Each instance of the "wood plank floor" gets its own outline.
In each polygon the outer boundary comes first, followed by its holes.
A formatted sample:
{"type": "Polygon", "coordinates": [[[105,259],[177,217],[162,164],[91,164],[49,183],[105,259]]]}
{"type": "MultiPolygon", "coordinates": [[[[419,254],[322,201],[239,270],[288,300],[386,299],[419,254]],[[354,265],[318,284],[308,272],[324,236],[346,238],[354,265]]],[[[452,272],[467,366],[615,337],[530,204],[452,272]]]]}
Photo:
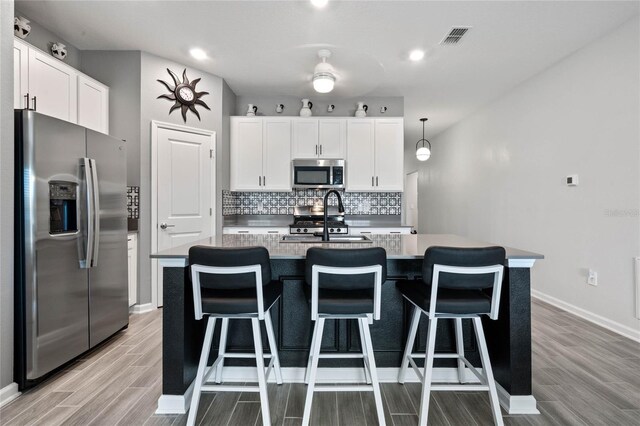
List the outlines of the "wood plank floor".
{"type": "MultiPolygon", "coordinates": [[[[620,336],[539,301],[534,301],[532,309],[533,321],[533,392],[538,402],[541,415],[505,416],[506,425],[640,425],[640,344],[620,336]]],[[[35,389],[24,394],[0,410],[0,425],[185,425],[187,416],[155,416],[154,412],[161,389],[161,310],[146,314],[132,316],[129,328],[35,389]]],[[[322,393],[314,398],[312,425],[377,425],[372,393],[322,393]]],[[[429,423],[435,425],[493,425],[486,393],[439,393],[432,394],[429,423]]],[[[256,393],[217,393],[202,396],[198,417],[199,425],[248,425],[261,424],[260,407],[256,393]]],[[[420,388],[418,384],[400,385],[385,382],[382,386],[387,425],[417,425],[420,388]]],[[[290,426],[301,424],[305,393],[305,384],[285,384],[281,386],[270,385],[269,393],[272,424],[290,426]]]]}

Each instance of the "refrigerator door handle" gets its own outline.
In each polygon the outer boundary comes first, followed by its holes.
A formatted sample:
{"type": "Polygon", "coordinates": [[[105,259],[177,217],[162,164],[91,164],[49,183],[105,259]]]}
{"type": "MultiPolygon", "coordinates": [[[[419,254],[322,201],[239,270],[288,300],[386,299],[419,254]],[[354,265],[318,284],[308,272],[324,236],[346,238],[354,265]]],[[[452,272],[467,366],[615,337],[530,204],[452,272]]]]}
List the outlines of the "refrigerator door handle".
{"type": "Polygon", "coordinates": [[[91,259],[93,258],[93,254],[95,230],[94,216],[95,216],[93,204],[93,185],[92,181],[93,177],[90,160],[89,158],[83,158],[81,161],[81,167],[84,171],[84,175],[86,187],[85,196],[86,215],[87,231],[86,247],[84,252],[85,258],[80,260],[80,267],[86,269],[91,267],[91,259]]]}
{"type": "Polygon", "coordinates": [[[93,217],[94,225],[93,246],[91,261],[91,267],[94,267],[98,265],[98,260],[101,224],[100,221],[100,211],[99,188],[99,183],[97,171],[96,159],[90,159],[92,179],[91,179],[93,203],[93,217]]]}

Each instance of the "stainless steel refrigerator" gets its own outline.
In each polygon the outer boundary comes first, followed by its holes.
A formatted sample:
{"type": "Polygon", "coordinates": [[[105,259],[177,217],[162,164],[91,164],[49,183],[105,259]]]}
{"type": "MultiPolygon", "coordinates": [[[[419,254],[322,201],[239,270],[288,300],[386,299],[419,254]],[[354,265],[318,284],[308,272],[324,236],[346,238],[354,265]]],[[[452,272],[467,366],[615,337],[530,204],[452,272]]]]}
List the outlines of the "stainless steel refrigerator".
{"type": "Polygon", "coordinates": [[[16,179],[15,204],[15,378],[21,389],[30,386],[52,371],[102,342],[128,324],[126,172],[125,142],[80,126],[27,110],[15,110],[16,179]]]}

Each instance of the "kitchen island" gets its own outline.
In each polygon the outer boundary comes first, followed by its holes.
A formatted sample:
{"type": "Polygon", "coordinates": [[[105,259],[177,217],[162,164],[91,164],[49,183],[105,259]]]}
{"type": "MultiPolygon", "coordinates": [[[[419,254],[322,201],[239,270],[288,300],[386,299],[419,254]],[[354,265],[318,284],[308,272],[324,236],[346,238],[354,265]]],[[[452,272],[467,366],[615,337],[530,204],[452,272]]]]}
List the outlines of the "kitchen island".
{"type": "MultiPolygon", "coordinates": [[[[311,339],[312,324],[309,309],[303,293],[305,256],[308,248],[315,246],[342,248],[382,247],[387,251],[388,277],[382,291],[382,312],[380,321],[375,321],[371,328],[376,360],[382,381],[394,381],[400,364],[410,318],[410,306],[395,288],[394,280],[420,278],[422,261],[426,249],[431,246],[470,247],[484,247],[495,244],[470,240],[460,236],[443,234],[393,235],[372,235],[370,243],[318,243],[314,244],[282,243],[279,235],[235,235],[217,236],[153,254],[163,268],[163,394],[158,401],[158,413],[184,413],[189,404],[192,383],[195,376],[204,333],[204,321],[195,321],[191,285],[187,274],[188,254],[190,246],[234,247],[265,246],[271,255],[272,279],[284,281],[283,296],[271,310],[284,378],[293,381],[302,381],[311,339]]],[[[530,267],[543,255],[505,246],[507,258],[498,320],[482,319],[502,405],[511,413],[537,413],[531,389],[530,267]]],[[[357,323],[338,319],[332,327],[326,327],[322,351],[360,352],[357,323]]],[[[229,323],[228,352],[253,352],[250,321],[238,321],[229,323]]],[[[354,367],[360,366],[353,359],[325,360],[320,367],[344,367],[339,370],[332,369],[320,370],[326,380],[336,381],[360,377],[354,367]]],[[[252,381],[250,364],[241,360],[229,360],[230,375],[224,377],[229,381],[252,381]]],[[[438,331],[437,351],[455,352],[453,327],[443,320],[438,331]]],[[[434,379],[456,380],[455,364],[449,359],[436,360],[434,379]]],[[[465,349],[469,360],[477,367],[480,363],[471,324],[465,324],[465,349]]],[[[416,342],[416,351],[424,351],[426,342],[426,319],[422,318],[416,342]]],[[[213,348],[217,348],[219,329],[214,338],[213,348]]]]}

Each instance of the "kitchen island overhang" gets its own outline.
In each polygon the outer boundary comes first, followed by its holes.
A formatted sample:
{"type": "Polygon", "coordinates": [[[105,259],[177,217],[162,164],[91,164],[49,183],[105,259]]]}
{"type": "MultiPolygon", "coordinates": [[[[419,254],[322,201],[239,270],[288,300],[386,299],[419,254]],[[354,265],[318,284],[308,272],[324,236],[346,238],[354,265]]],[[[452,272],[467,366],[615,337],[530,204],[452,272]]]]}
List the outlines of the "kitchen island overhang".
{"type": "MultiPolygon", "coordinates": [[[[410,316],[410,306],[396,289],[393,281],[404,279],[420,279],[424,251],[430,246],[483,247],[494,245],[448,234],[372,235],[373,243],[298,244],[280,243],[281,235],[232,234],[216,236],[153,254],[163,269],[163,393],[158,402],[158,413],[184,413],[189,405],[192,383],[195,376],[204,333],[204,321],[195,321],[191,286],[187,270],[189,248],[194,245],[217,247],[265,246],[271,255],[272,279],[284,282],[283,296],[271,310],[285,380],[302,382],[307,361],[312,327],[309,310],[303,291],[305,255],[308,248],[318,246],[337,248],[383,247],[387,252],[388,280],[383,287],[381,320],[376,322],[371,329],[375,355],[381,381],[395,381],[404,348],[410,316]]],[[[482,318],[502,405],[511,414],[538,413],[531,389],[531,328],[530,269],[542,255],[505,246],[507,256],[498,321],[482,318]]],[[[351,321],[339,320],[325,332],[323,351],[359,351],[358,327],[351,321]]],[[[326,360],[319,371],[320,377],[334,382],[359,380],[362,374],[354,360],[326,360]]],[[[253,350],[251,327],[248,321],[232,321],[229,326],[228,351],[249,352],[253,350]]],[[[252,369],[243,359],[229,364],[225,381],[252,381],[252,369]]],[[[448,320],[439,324],[437,351],[455,352],[453,329],[448,320]]],[[[450,360],[440,360],[436,365],[434,379],[441,381],[457,381],[457,370],[450,360]]],[[[475,340],[470,324],[465,324],[464,344],[468,359],[476,366],[480,366],[475,340]]],[[[415,350],[423,352],[426,341],[426,319],[421,319],[415,350]]],[[[219,330],[215,334],[213,348],[217,347],[219,330]]],[[[469,381],[475,380],[475,376],[467,369],[469,381]]],[[[418,379],[412,372],[407,381],[418,379]]],[[[218,354],[212,349],[212,358],[218,354]]]]}

